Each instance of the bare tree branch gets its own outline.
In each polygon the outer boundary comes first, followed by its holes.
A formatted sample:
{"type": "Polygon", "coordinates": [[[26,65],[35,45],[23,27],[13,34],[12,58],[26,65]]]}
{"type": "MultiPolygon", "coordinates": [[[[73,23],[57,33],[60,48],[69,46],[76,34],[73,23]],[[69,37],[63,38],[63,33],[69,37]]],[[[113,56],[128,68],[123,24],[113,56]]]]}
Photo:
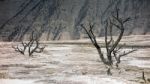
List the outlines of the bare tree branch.
{"type": "Polygon", "coordinates": [[[16,52],[19,52],[24,55],[25,52],[28,47],[28,52],[29,56],[32,56],[34,52],[39,53],[43,52],[43,51],[45,47],[46,46],[40,47],[39,40],[37,36],[37,35],[34,34],[34,32],[32,32],[30,38],[29,42],[28,43],[24,43],[22,40],[22,43],[19,45],[22,45],[23,48],[20,48],[18,44],[17,47],[12,46],[12,48],[14,48],[16,52]]]}
{"type": "Polygon", "coordinates": [[[24,43],[22,40],[22,44],[21,42],[23,48],[19,48],[19,45],[16,46],[18,47],[12,46],[12,48],[14,48],[16,52],[19,52],[24,55],[25,51],[29,44],[30,43],[24,43]]]}
{"type": "Polygon", "coordinates": [[[90,23],[90,30],[88,31],[82,23],[81,26],[86,32],[90,39],[92,43],[96,48],[99,54],[100,58],[104,64],[108,64],[105,58],[104,57],[103,52],[102,54],[101,48],[98,44],[95,36],[92,29],[93,29],[94,25],[91,25],[90,23]]]}
{"type": "Polygon", "coordinates": [[[120,9],[116,8],[115,14],[116,15],[112,14],[112,19],[108,18],[105,22],[106,22],[105,25],[105,40],[106,56],[107,58],[104,57],[105,53],[104,55],[101,50],[101,46],[99,45],[98,44],[97,39],[96,41],[96,36],[95,36],[93,31],[94,25],[90,24],[89,25],[89,30],[87,30],[87,29],[82,23],[81,26],[85,31],[90,39],[92,43],[95,47],[97,50],[100,57],[100,58],[104,64],[108,65],[109,67],[107,71],[108,76],[110,73],[111,75],[111,71],[110,68],[113,64],[114,61],[116,62],[116,67],[118,67],[118,65],[121,61],[121,59],[120,61],[121,57],[129,54],[135,51],[137,51],[132,49],[131,51],[125,52],[121,54],[120,55],[120,50],[124,47],[122,46],[126,46],[124,45],[126,44],[122,45],[119,46],[119,44],[123,36],[125,28],[124,26],[125,22],[129,21],[130,19],[131,18],[127,18],[123,20],[123,18],[120,18],[119,14],[119,10],[120,9]],[[112,34],[112,28],[115,27],[120,31],[118,36],[117,37],[115,41],[112,34]],[[112,59],[113,56],[116,59],[114,60],[112,59]],[[108,41],[108,37],[110,37],[109,39],[108,41]],[[110,35],[110,36],[107,35],[111,34],[110,35]]]}

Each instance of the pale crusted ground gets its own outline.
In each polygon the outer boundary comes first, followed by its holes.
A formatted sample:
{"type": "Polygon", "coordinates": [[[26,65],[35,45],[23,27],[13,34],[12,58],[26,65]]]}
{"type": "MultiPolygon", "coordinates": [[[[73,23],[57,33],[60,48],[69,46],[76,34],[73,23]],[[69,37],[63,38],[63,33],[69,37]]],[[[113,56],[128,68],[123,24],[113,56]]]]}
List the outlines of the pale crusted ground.
{"type": "Polygon", "coordinates": [[[114,68],[112,71],[113,75],[111,76],[107,76],[106,73],[106,69],[104,65],[100,62],[99,57],[94,47],[90,45],[85,45],[77,44],[73,45],[69,44],[48,44],[43,53],[38,54],[34,54],[33,57],[28,57],[27,53],[25,56],[24,56],[19,53],[16,53],[11,47],[12,43],[2,43],[1,41],[0,48],[0,84],[144,84],[142,78],[142,71],[146,72],[145,73],[146,78],[149,79],[150,77],[150,48],[141,48],[125,57],[122,58],[122,62],[120,65],[121,70],[118,70],[114,68]]]}
{"type": "MultiPolygon", "coordinates": [[[[125,44],[124,43],[127,45],[132,46],[134,45],[135,46],[139,45],[137,46],[149,46],[150,48],[150,35],[132,35],[130,36],[124,36],[121,41],[121,44],[125,44]]],[[[90,39],[82,39],[78,40],[72,40],[62,41],[64,40],[56,41],[48,41],[44,42],[43,40],[43,43],[50,43],[59,44],[57,43],[64,44],[86,44],[91,43],[90,39]]],[[[97,39],[98,43],[100,43],[104,44],[104,40],[105,42],[104,37],[98,37],[97,39]]],[[[116,36],[113,36],[114,39],[116,39],[116,36]]]]}

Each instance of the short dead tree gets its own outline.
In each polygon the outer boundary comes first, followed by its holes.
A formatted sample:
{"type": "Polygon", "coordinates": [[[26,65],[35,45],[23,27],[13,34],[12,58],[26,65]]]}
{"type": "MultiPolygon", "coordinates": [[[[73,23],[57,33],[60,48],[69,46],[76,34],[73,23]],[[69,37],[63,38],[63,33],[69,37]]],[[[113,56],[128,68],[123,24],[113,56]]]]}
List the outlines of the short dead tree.
{"type": "Polygon", "coordinates": [[[42,46],[42,48],[39,43],[39,40],[37,36],[36,35],[34,39],[34,35],[33,32],[29,42],[28,50],[29,56],[33,56],[32,55],[35,51],[35,53],[39,53],[43,52],[43,51],[45,47],[46,46],[42,46]]]}
{"type": "Polygon", "coordinates": [[[45,47],[46,46],[40,46],[39,40],[36,34],[34,37],[34,32],[32,32],[30,39],[28,42],[23,42],[22,40],[21,44],[17,45],[16,47],[14,46],[11,47],[14,48],[16,52],[19,52],[24,55],[26,50],[28,49],[28,52],[29,56],[32,56],[35,51],[35,53],[39,53],[43,52],[43,51],[45,47]],[[20,45],[22,46],[19,46],[20,45]]]}
{"type": "Polygon", "coordinates": [[[23,45],[21,46],[17,45],[16,47],[14,46],[11,47],[14,48],[16,52],[19,52],[24,55],[25,53],[25,51],[29,45],[29,43],[25,43],[22,41],[20,45],[23,45]],[[22,49],[22,47],[23,47],[23,48],[22,49]]]}
{"type": "Polygon", "coordinates": [[[119,17],[119,10],[117,7],[116,10],[114,14],[112,14],[112,16],[106,20],[105,25],[105,45],[106,53],[105,55],[102,51],[102,46],[99,45],[97,41],[96,36],[95,37],[93,30],[94,26],[95,25],[90,23],[89,26],[89,28],[86,28],[85,25],[81,24],[81,26],[85,31],[90,39],[93,45],[94,45],[98,52],[100,58],[102,62],[106,65],[107,65],[108,71],[107,69],[107,74],[109,75],[113,74],[111,72],[111,68],[114,63],[115,63],[115,64],[118,69],[119,64],[121,61],[121,57],[122,57],[135,51],[135,49],[133,49],[129,51],[121,53],[121,49],[122,49],[124,45],[119,45],[119,43],[121,40],[123,36],[125,28],[124,25],[126,22],[130,21],[130,18],[122,19],[124,18],[119,17]],[[114,41],[114,38],[112,34],[112,30],[113,28],[117,28],[120,32],[118,36],[115,37],[117,37],[114,41]]]}

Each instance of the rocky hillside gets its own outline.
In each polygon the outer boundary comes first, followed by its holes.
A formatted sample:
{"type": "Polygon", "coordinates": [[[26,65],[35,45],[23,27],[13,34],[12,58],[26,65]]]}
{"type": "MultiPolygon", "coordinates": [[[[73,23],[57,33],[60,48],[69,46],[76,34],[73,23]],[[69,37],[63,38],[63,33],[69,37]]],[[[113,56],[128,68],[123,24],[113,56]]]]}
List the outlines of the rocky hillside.
{"type": "MultiPolygon", "coordinates": [[[[118,6],[120,10],[120,13],[122,17],[129,17],[129,16],[133,19],[127,24],[126,25],[126,30],[125,35],[131,35],[138,34],[142,35],[146,34],[150,34],[150,0],[0,0],[0,39],[6,41],[19,40],[24,39],[28,39],[32,31],[35,31],[39,36],[42,40],[56,40],[79,39],[87,37],[84,31],[80,26],[80,24],[87,24],[90,22],[95,23],[94,32],[96,36],[103,36],[103,30],[104,32],[103,24],[104,22],[108,17],[113,12],[115,7],[118,6]]],[[[117,31],[115,29],[114,35],[117,35],[117,31]]]]}

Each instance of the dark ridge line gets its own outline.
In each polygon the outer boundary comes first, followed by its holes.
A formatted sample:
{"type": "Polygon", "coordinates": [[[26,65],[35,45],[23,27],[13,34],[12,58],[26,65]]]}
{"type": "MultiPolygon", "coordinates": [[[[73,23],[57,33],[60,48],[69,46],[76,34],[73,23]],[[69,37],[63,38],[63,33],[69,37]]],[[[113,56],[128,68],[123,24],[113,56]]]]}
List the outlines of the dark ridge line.
{"type": "Polygon", "coordinates": [[[87,13],[88,9],[89,0],[85,0],[85,1],[80,10],[78,14],[78,16],[75,20],[75,27],[77,27],[82,21],[85,17],[87,13]]]}
{"type": "Polygon", "coordinates": [[[110,10],[110,8],[112,8],[115,4],[115,7],[117,3],[118,4],[120,0],[117,0],[110,2],[106,9],[104,11],[101,16],[101,20],[102,24],[104,21],[103,20],[104,15],[105,16],[108,10],[110,10]]]}
{"type": "Polygon", "coordinates": [[[7,23],[16,17],[22,12],[26,9],[25,8],[34,0],[30,0],[23,8],[12,17],[5,22],[0,28],[1,31],[5,26],[7,24],[9,24],[7,23]]]}
{"type": "MultiPolygon", "coordinates": [[[[60,3],[57,2],[57,0],[54,0],[53,5],[49,5],[46,7],[46,10],[48,10],[48,12],[46,12],[46,15],[42,17],[46,19],[44,19],[45,21],[40,24],[42,24],[41,27],[41,32],[38,33],[40,33],[39,38],[41,37],[43,32],[45,32],[45,30],[44,30],[48,23],[48,19],[49,21],[48,17],[49,19],[54,13],[55,10],[56,12],[57,7],[60,6],[60,3]],[[51,9],[51,10],[50,11],[50,9],[51,9]]],[[[44,5],[45,4],[44,6],[48,4],[45,3],[52,3],[51,1],[47,0],[45,0],[45,1],[44,5]],[[46,1],[47,1],[48,2],[46,2],[46,1]]]]}
{"type": "MultiPolygon", "coordinates": [[[[22,7],[20,8],[25,7],[25,5],[27,1],[26,0],[18,7],[22,7]]],[[[32,0],[28,0],[28,2],[30,1],[32,0]]]]}
{"type": "Polygon", "coordinates": [[[31,23],[24,32],[24,34],[20,37],[22,38],[25,33],[31,28],[33,24],[40,14],[39,11],[41,11],[42,7],[43,9],[44,3],[42,6],[41,4],[41,8],[40,6],[37,12],[37,15],[34,17],[32,22],[31,23]]]}
{"type": "MultiPolygon", "coordinates": [[[[43,8],[44,4],[42,5],[41,3],[41,5],[37,11],[36,14],[37,14],[30,23],[32,23],[23,31],[24,32],[20,34],[22,35],[18,38],[16,39],[19,40],[17,39],[21,40],[21,39],[25,33],[29,30],[37,18],[40,14],[39,11],[43,8]]],[[[13,39],[16,37],[14,37],[10,40],[9,41],[15,40],[13,39]]],[[[35,9],[38,7],[36,6],[37,7],[33,9],[35,9]]],[[[10,36],[11,36],[11,35],[10,34],[10,36]]]]}
{"type": "Polygon", "coordinates": [[[32,11],[35,9],[37,8],[35,7],[38,7],[40,5],[41,1],[45,1],[44,0],[40,0],[37,4],[32,7],[26,14],[19,22],[20,22],[26,18],[31,12],[32,11]]]}

